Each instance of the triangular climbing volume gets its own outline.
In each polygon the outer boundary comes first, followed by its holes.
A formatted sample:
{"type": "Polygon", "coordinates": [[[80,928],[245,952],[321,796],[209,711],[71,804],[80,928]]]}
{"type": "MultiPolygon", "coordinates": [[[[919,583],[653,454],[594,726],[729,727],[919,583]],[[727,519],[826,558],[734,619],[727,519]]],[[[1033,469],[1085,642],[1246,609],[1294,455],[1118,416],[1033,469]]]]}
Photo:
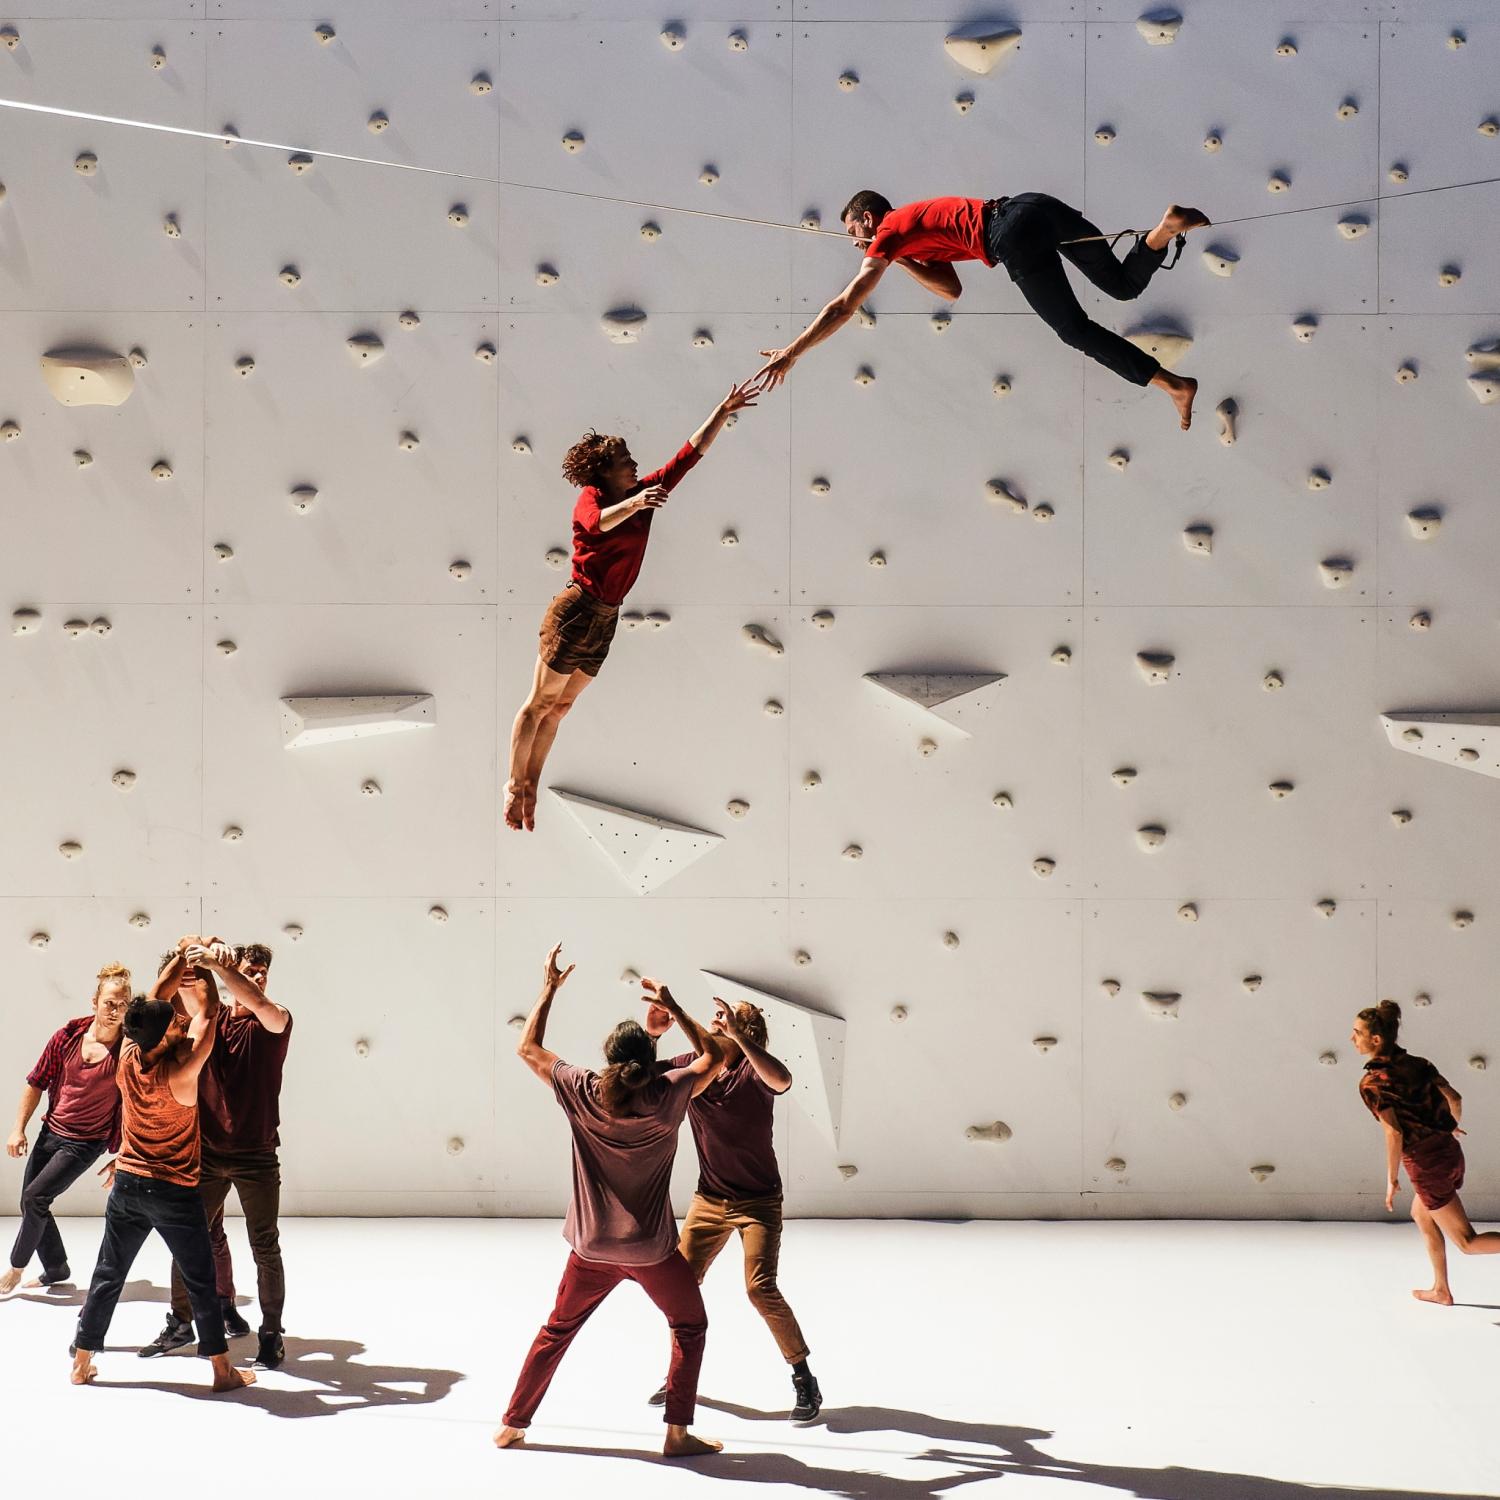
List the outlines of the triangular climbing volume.
{"type": "Polygon", "coordinates": [[[673,877],[724,840],[721,835],[555,788],[549,789],[575,819],[623,880],[639,894],[646,894],[673,877]]]}
{"type": "Polygon", "coordinates": [[[701,970],[713,993],[733,1006],[747,999],[765,1012],[769,1037],[769,1049],[786,1064],[793,1076],[792,1095],[835,1149],[839,1144],[846,1022],[841,1018],[817,1011],[780,996],[774,995],[712,971],[701,970]]]}
{"type": "Polygon", "coordinates": [[[1500,779],[1500,712],[1414,710],[1383,714],[1380,719],[1390,742],[1397,749],[1428,759],[1500,779]]]}
{"type": "Polygon", "coordinates": [[[435,699],[425,694],[319,697],[292,697],[281,700],[281,725],[285,748],[291,750],[331,743],[435,727],[435,699]]]}
{"type": "Polygon", "coordinates": [[[1006,673],[957,673],[876,672],[865,674],[864,680],[892,695],[931,714],[968,735],[979,721],[994,705],[1006,673]]]}

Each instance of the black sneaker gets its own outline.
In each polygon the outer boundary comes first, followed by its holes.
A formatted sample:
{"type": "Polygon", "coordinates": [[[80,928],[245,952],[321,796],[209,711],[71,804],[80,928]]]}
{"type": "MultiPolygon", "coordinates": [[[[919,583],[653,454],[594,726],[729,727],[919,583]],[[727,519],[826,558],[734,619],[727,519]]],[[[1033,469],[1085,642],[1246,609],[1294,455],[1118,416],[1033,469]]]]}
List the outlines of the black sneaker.
{"type": "Polygon", "coordinates": [[[163,1355],[196,1343],[194,1327],[191,1321],[182,1321],[169,1312],[163,1329],[156,1338],[138,1351],[139,1357],[148,1358],[163,1355]]]}
{"type": "Polygon", "coordinates": [[[667,1396],[667,1388],[664,1382],[653,1395],[648,1398],[648,1405],[655,1407],[662,1407],[666,1404],[667,1396]]]}
{"type": "Polygon", "coordinates": [[[816,1420],[822,1408],[823,1398],[816,1378],[810,1374],[805,1376],[793,1375],[796,1402],[788,1418],[793,1424],[806,1425],[816,1420]]]}
{"type": "Polygon", "coordinates": [[[221,1304],[226,1337],[240,1337],[248,1335],[251,1331],[250,1326],[230,1299],[225,1299],[221,1304]]]}
{"type": "Polygon", "coordinates": [[[259,1347],[254,1363],[262,1368],[271,1369],[277,1368],[283,1363],[285,1356],[283,1337],[280,1333],[262,1331],[259,1335],[259,1347]]]}

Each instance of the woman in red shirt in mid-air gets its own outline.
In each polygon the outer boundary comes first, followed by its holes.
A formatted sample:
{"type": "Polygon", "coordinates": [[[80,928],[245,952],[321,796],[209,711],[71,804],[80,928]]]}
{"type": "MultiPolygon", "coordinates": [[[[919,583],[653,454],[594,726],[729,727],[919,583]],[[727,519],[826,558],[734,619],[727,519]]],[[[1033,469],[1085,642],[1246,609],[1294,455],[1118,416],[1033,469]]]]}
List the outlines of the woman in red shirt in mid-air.
{"type": "Polygon", "coordinates": [[[770,360],[758,374],[758,391],[775,388],[805,351],[833,334],[854,315],[891,264],[899,265],[927,289],[951,302],[961,296],[962,286],[952,262],[973,259],[991,267],[1002,263],[1027,302],[1063,340],[1134,384],[1162,389],[1175,404],[1183,430],[1189,428],[1197,381],[1165,371],[1153,356],[1087,317],[1069,283],[1061,259],[1065,256],[1099,288],[1119,301],[1137,298],[1165,258],[1170,242],[1211,222],[1197,209],[1173,204],[1121,262],[1083,214],[1048,194],[1028,193],[988,200],[945,196],[894,207],[877,191],[857,192],[840,216],[846,232],[866,255],[856,278],[784,349],[760,351],[770,360]]]}
{"type": "Polygon", "coordinates": [[[536,801],[541,771],[563,717],[601,668],[616,630],[620,605],[640,573],[654,513],[716,438],[731,414],[754,403],[748,383],[734,388],[668,463],[641,479],[625,438],[589,432],[568,450],[561,469],[566,480],[581,489],[573,511],[573,555],[570,582],[552,599],[541,623],[539,653],[532,687],[513,724],[504,819],[509,828],[534,830],[536,801]]]}

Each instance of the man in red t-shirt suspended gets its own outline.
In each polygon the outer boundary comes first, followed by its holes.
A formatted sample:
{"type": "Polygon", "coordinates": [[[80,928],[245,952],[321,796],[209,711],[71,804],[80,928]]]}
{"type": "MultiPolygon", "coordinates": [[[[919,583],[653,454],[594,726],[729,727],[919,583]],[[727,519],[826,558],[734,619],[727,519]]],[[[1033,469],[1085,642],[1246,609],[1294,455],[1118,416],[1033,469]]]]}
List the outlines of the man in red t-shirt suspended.
{"type": "Polygon", "coordinates": [[[749,382],[733,388],[669,462],[641,479],[625,438],[588,432],[567,452],[561,469],[567,482],[580,488],[573,512],[573,555],[570,581],[550,602],[540,628],[540,646],[531,689],[514,722],[503,814],[508,828],[534,830],[536,800],[541,772],[563,717],[600,670],[614,636],[621,604],[640,573],[654,513],[715,439],[732,413],[755,404],[749,382]]]}
{"type": "Polygon", "coordinates": [[[1153,356],[1087,317],[1069,283],[1061,259],[1065,256],[1099,288],[1120,301],[1137,298],[1164,260],[1171,241],[1211,222],[1199,210],[1174,204],[1120,262],[1097,228],[1072,207],[1044,193],[1027,193],[992,200],[946,197],[914,202],[895,208],[877,191],[857,192],[840,215],[846,232],[865,255],[860,271],[840,295],[827,304],[809,326],[783,349],[760,351],[770,360],[757,375],[756,393],[776,388],[805,351],[831,336],[851,318],[892,264],[898,265],[927,289],[948,301],[957,300],[963,288],[952,263],[971,259],[992,266],[1002,263],[1028,303],[1064,341],[1135,384],[1162,389],[1175,404],[1183,430],[1190,426],[1197,381],[1167,372],[1153,356]]]}

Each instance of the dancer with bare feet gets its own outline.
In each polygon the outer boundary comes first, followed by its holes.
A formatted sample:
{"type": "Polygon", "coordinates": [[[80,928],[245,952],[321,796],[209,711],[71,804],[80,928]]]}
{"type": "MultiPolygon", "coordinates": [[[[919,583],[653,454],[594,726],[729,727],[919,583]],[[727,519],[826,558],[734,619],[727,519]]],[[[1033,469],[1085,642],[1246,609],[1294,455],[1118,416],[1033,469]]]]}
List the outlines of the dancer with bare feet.
{"type": "Polygon", "coordinates": [[[513,724],[503,818],[509,828],[533,830],[540,775],[562,720],[601,669],[616,630],[620,606],[641,571],[654,513],[717,437],[731,414],[754,404],[748,385],[734,387],[667,464],[641,478],[624,437],[587,432],[566,454],[562,468],[564,479],[581,490],[573,510],[573,553],[571,580],[548,606],[540,628],[540,645],[532,687],[513,724]]]}
{"type": "Polygon", "coordinates": [[[1445,1306],[1454,1305],[1447,1273],[1445,1237],[1464,1254],[1500,1254],[1500,1231],[1475,1232],[1458,1196],[1465,1174],[1465,1157],[1457,1138],[1463,1100],[1431,1062],[1408,1053],[1397,1044],[1401,1013],[1398,1003],[1383,999],[1377,1006],[1359,1011],[1350,1038],[1357,1051],[1368,1058],[1359,1082],[1360,1097],[1384,1128],[1386,1151],[1386,1210],[1393,1210],[1402,1166],[1415,1193],[1410,1214],[1422,1235],[1433,1269],[1433,1286],[1412,1291],[1417,1300],[1445,1306]]]}
{"type": "Polygon", "coordinates": [[[854,316],[891,264],[898,265],[925,288],[948,301],[958,300],[963,288],[952,262],[974,260],[989,266],[1003,264],[1026,301],[1063,340],[1134,384],[1159,388],[1173,401],[1183,430],[1189,428],[1198,381],[1166,372],[1154,357],[1087,317],[1069,283],[1061,260],[1065,256],[1099,288],[1119,301],[1137,298],[1165,259],[1169,245],[1210,222],[1198,209],[1173,204],[1120,262],[1097,228],[1071,206],[1040,192],[988,200],[948,197],[913,202],[896,208],[880,193],[864,189],[853,196],[840,215],[846,232],[866,255],[858,274],[800,335],[782,350],[761,350],[770,360],[757,375],[756,393],[776,388],[806,351],[831,336],[854,316]]]}
{"type": "Polygon", "coordinates": [[[560,943],[547,956],[542,990],[527,1021],[517,1053],[548,1087],[568,1118],[573,1140],[572,1194],[563,1234],[572,1247],[552,1312],[529,1351],[494,1444],[504,1449],[520,1444],[565,1352],[592,1313],[621,1281],[635,1281],[664,1314],[672,1332],[672,1354],[666,1383],[664,1455],[675,1459],[719,1452],[721,1444],[691,1434],[707,1321],[696,1277],[679,1253],[668,1189],[679,1129],[690,1102],[716,1077],[721,1061],[702,1029],[680,1009],[666,987],[649,982],[652,1000],[666,1010],[691,1041],[695,1053],[686,1066],[659,1075],[653,1042],[636,1020],[621,1021],[604,1041],[605,1068],[599,1073],[565,1063],[544,1045],[551,1002],[574,968],[559,969],[560,943]]]}
{"type": "Polygon", "coordinates": [[[52,1036],[23,1088],[14,1129],[5,1146],[11,1158],[28,1157],[21,1195],[21,1223],[7,1270],[0,1277],[0,1296],[15,1291],[33,1254],[40,1254],[41,1274],[26,1287],[45,1287],[70,1281],[71,1274],[63,1241],[51,1210],[53,1202],[102,1156],[119,1148],[120,1098],[116,1077],[124,1009],[130,998],[130,972],[122,964],[108,964],[98,972],[92,1014],[68,1022],[52,1036]],[[28,1152],[27,1127],[44,1094],[48,1097],[48,1109],[34,1149],[28,1152]]]}
{"type": "MultiPolygon", "coordinates": [[[[190,991],[182,1008],[154,993],[165,981],[160,976],[152,995],[132,998],[124,1017],[125,1039],[118,1066],[123,1118],[123,1146],[111,1168],[112,1184],[98,1259],[78,1325],[71,1379],[76,1386],[92,1383],[98,1374],[92,1355],[101,1349],[118,1301],[137,1254],[153,1229],[165,1240],[187,1283],[198,1332],[198,1352],[212,1361],[214,1392],[227,1392],[254,1383],[256,1376],[231,1365],[216,1288],[208,1224],[198,1186],[200,1149],[197,1082],[214,1043],[221,1008],[211,978],[204,987],[200,1004],[190,991]]],[[[196,985],[200,975],[181,956],[170,981],[196,985]]]]}

